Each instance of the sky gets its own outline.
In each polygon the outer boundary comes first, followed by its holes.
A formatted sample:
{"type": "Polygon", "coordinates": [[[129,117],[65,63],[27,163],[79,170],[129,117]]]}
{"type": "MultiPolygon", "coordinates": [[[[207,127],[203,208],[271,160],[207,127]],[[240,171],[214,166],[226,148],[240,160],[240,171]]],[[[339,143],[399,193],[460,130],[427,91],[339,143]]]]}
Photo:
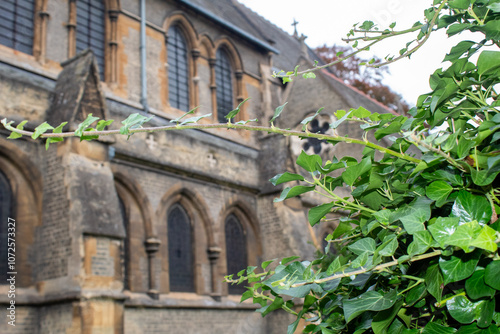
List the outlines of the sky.
{"type": "MultiPolygon", "coordinates": [[[[297,29],[299,34],[307,35],[306,43],[313,48],[324,45],[340,44],[346,45],[341,39],[345,36],[354,23],[370,20],[376,23],[382,30],[389,27],[392,22],[398,22],[394,30],[402,30],[410,27],[417,21],[424,21],[423,11],[432,4],[432,0],[302,0],[238,0],[243,4],[267,19],[288,33],[293,34],[293,28],[292,23],[294,19],[298,21],[297,29]]],[[[419,95],[429,92],[429,77],[437,68],[445,66],[442,61],[453,45],[457,42],[457,38],[446,41],[445,31],[439,31],[432,34],[430,39],[409,60],[405,59],[389,65],[390,74],[386,76],[384,83],[403,96],[406,101],[411,105],[415,104],[419,95]]],[[[389,54],[399,54],[399,50],[403,48],[410,39],[404,37],[396,40],[384,42],[372,52],[382,59],[389,54]]],[[[457,36],[462,41],[463,36],[457,36]]],[[[369,58],[370,53],[364,57],[369,58]]]]}

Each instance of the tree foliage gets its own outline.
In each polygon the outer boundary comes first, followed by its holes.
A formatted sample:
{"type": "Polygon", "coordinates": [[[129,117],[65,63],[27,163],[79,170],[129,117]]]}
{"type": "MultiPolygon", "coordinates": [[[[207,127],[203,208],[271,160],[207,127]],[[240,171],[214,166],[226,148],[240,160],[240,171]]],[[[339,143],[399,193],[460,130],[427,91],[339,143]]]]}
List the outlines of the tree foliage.
{"type": "MultiPolygon", "coordinates": [[[[387,67],[375,68],[372,67],[368,68],[359,65],[371,61],[355,55],[343,61],[337,62],[328,69],[343,81],[404,116],[409,111],[410,107],[404,100],[401,95],[395,92],[389,87],[382,83],[385,74],[389,72],[387,67]]],[[[352,53],[353,49],[349,46],[337,45],[328,46],[324,45],[315,49],[315,53],[320,57],[323,62],[327,63],[331,63],[340,59],[342,55],[352,53]]],[[[373,64],[379,64],[383,60],[375,56],[373,64]]]]}
{"type": "MultiPolygon", "coordinates": [[[[444,28],[449,36],[470,30],[478,40],[459,41],[445,57],[447,66],[434,72],[430,79],[431,93],[420,96],[409,116],[373,113],[363,108],[339,111],[330,127],[335,129],[343,122],[357,122],[366,133],[372,133],[376,140],[389,139],[392,144],[388,147],[369,141],[366,135],[359,139],[337,134],[331,135],[275,128],[273,121],[283,113],[285,105],[277,107],[270,126],[247,125],[252,121],[230,122],[241,106],[228,114],[228,124],[195,124],[202,116],[173,120],[174,125],[154,128],[142,127],[149,119],[139,115],[131,115],[120,130],[103,130],[111,121],[100,121],[92,128],[97,119],[88,119],[79,126],[77,132],[62,132],[63,124],[55,128],[45,123],[31,131],[25,130],[25,121],[14,128],[10,122],[2,121],[14,139],[24,135],[47,139],[47,143],[75,135],[87,141],[102,135],[189,129],[226,128],[268,132],[324,140],[332,144],[344,142],[365,147],[361,161],[347,156],[323,161],[319,155],[300,154],[296,162],[308,177],[284,171],[270,180],[274,185],[287,184],[277,202],[311,192],[324,196],[325,202],[309,210],[308,218],[311,225],[319,224],[333,212],[347,212],[333,233],[328,236],[325,252],[312,262],[301,261],[296,256],[263,262],[260,267],[250,267],[225,279],[232,284],[245,282],[249,285],[241,300],[251,300],[261,307],[257,310],[264,316],[280,308],[297,317],[286,332],[294,333],[301,319],[306,321],[305,333],[423,333],[500,333],[500,257],[497,249],[500,239],[500,198],[500,102],[497,97],[500,78],[500,0],[434,0],[434,5],[425,10],[425,23],[418,22],[406,30],[395,31],[395,24],[381,31],[370,21],[355,25],[348,35],[355,51],[331,63],[306,70],[275,73],[288,82],[298,77],[313,78],[315,71],[353,56],[390,37],[414,33],[415,37],[395,55],[380,61],[371,60],[362,66],[377,67],[411,55],[437,30],[444,28]],[[352,189],[351,197],[340,197],[334,192],[339,186],[352,189]],[[332,256],[327,250],[337,244],[338,256],[332,256]]],[[[305,126],[315,117],[302,121],[305,126]]]]}

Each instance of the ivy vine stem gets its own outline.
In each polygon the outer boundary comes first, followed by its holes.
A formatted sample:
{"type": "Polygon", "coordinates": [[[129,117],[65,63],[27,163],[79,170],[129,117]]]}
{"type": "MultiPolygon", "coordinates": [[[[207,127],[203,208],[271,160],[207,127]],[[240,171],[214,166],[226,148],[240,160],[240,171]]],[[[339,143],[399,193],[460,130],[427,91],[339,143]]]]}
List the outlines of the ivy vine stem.
{"type": "MultiPolygon", "coordinates": [[[[236,129],[281,134],[285,136],[293,136],[305,138],[316,138],[320,140],[358,144],[364,146],[369,147],[384,153],[418,164],[421,160],[413,157],[364,140],[335,135],[330,135],[318,133],[314,133],[291,130],[274,127],[241,124],[225,123],[219,124],[200,124],[178,125],[173,125],[154,127],[147,127],[134,129],[130,129],[126,135],[131,135],[137,133],[148,133],[164,131],[183,130],[193,129],[197,130],[216,129],[236,129]]],[[[65,132],[61,133],[43,133],[39,138],[60,138],[77,137],[74,132],[65,132]]],[[[22,135],[31,136],[35,133],[30,131],[15,129],[5,118],[2,122],[5,128],[22,135]]],[[[121,135],[120,130],[105,130],[101,131],[92,131],[91,136],[121,135]]]]}
{"type": "Polygon", "coordinates": [[[333,280],[341,278],[350,277],[350,276],[363,274],[372,271],[380,271],[386,268],[397,265],[403,263],[410,262],[414,262],[438,256],[442,254],[442,250],[435,250],[435,251],[428,253],[416,256],[400,261],[396,260],[379,265],[372,268],[364,268],[346,273],[335,274],[335,275],[324,278],[311,281],[298,283],[291,285],[292,289],[293,288],[315,283],[319,284],[327,282],[333,280]]]}

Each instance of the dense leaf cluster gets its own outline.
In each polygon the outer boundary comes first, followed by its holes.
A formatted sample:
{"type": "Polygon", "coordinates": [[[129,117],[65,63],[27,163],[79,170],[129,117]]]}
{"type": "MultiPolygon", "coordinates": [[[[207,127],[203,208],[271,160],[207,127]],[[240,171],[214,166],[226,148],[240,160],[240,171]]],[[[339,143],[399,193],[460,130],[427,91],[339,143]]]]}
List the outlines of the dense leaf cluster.
{"type": "MultiPolygon", "coordinates": [[[[380,159],[377,150],[367,144],[360,161],[350,157],[325,161],[318,155],[300,154],[296,162],[310,176],[288,173],[280,174],[269,180],[276,185],[285,183],[289,185],[275,201],[281,201],[313,191],[326,199],[324,203],[309,210],[308,218],[311,225],[317,224],[334,212],[349,213],[340,219],[334,232],[327,237],[328,245],[314,262],[300,261],[296,258],[286,258],[271,266],[269,261],[262,264],[262,270],[252,267],[226,279],[231,282],[240,283],[246,280],[252,284],[241,300],[251,299],[262,306],[258,311],[265,315],[276,309],[282,309],[298,317],[288,328],[289,334],[296,330],[300,319],[306,319],[305,333],[500,333],[500,257],[498,253],[500,238],[500,198],[500,103],[497,92],[500,81],[500,51],[484,50],[484,46],[500,47],[500,1],[476,0],[455,0],[451,1],[434,1],[435,6],[425,10],[426,24],[416,23],[418,36],[399,53],[406,55],[413,42],[420,43],[434,30],[446,29],[449,36],[465,31],[479,32],[480,41],[462,41],[452,48],[444,60],[452,63],[447,68],[435,71],[430,78],[431,93],[420,96],[416,108],[410,110],[411,117],[373,114],[362,108],[347,112],[338,110],[332,129],[345,121],[359,122],[362,129],[373,134],[377,141],[385,137],[393,143],[380,159]],[[338,187],[348,187],[352,192],[352,197],[342,198],[334,193],[338,187]],[[337,256],[332,256],[328,249],[336,245],[337,256]]],[[[351,40],[371,41],[370,32],[380,37],[389,34],[398,35],[391,29],[379,32],[371,21],[355,27],[349,34],[361,32],[363,36],[351,40]]],[[[332,146],[339,141],[331,139],[332,146]]]]}

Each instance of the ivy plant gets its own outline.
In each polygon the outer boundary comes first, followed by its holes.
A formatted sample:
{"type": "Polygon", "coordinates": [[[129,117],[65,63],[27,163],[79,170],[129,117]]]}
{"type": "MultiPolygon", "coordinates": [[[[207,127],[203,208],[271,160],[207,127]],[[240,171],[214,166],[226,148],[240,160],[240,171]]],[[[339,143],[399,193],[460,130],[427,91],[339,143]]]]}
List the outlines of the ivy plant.
{"type": "MultiPolygon", "coordinates": [[[[326,238],[327,246],[312,262],[302,261],[296,256],[266,262],[226,277],[228,283],[249,285],[241,300],[253,300],[263,317],[276,310],[284,310],[297,318],[288,327],[287,334],[296,332],[300,319],[305,320],[304,333],[396,333],[400,334],[467,333],[500,334],[500,257],[497,249],[500,239],[500,130],[500,102],[498,98],[500,74],[500,0],[434,0],[433,5],[424,11],[425,19],[402,31],[395,30],[395,23],[382,31],[370,20],[354,26],[345,40],[353,43],[354,52],[334,62],[341,61],[391,37],[409,34],[415,35],[396,55],[388,55],[383,62],[368,62],[363,66],[380,66],[410,56],[420,48],[436,30],[445,29],[449,37],[465,31],[474,32],[478,40],[463,40],[456,44],[444,58],[447,66],[434,72],[430,78],[431,92],[420,96],[409,117],[374,113],[362,108],[339,111],[330,127],[335,130],[343,122],[357,122],[366,134],[361,138],[308,132],[306,127],[321,111],[303,121],[303,132],[274,127],[273,121],[285,113],[285,105],[277,107],[268,127],[247,124],[258,120],[231,122],[243,105],[228,113],[226,124],[196,124],[198,120],[209,115],[173,120],[174,126],[143,127],[149,120],[146,116],[134,114],[124,121],[120,130],[104,130],[112,123],[89,116],[74,132],[63,132],[64,123],[56,127],[44,123],[30,131],[25,121],[14,127],[6,120],[1,121],[15,139],[24,135],[46,139],[47,145],[75,136],[83,140],[91,140],[103,135],[190,129],[229,128],[314,138],[334,145],[341,142],[365,146],[360,161],[350,157],[333,157],[325,162],[319,155],[300,154],[295,163],[306,172],[297,175],[285,171],[269,180],[275,185],[287,184],[276,202],[313,192],[324,198],[324,202],[308,211],[310,225],[320,224],[333,213],[344,213],[335,230],[326,238]],[[352,196],[346,198],[335,194],[338,187],[349,187],[352,196]],[[386,138],[392,143],[389,147],[368,140],[370,132],[377,141],[386,138]],[[329,251],[334,244],[338,254],[333,257],[329,251]]],[[[314,73],[334,63],[303,70],[283,71],[274,74],[287,82],[301,76],[306,79],[315,78],[314,73]]]]}

